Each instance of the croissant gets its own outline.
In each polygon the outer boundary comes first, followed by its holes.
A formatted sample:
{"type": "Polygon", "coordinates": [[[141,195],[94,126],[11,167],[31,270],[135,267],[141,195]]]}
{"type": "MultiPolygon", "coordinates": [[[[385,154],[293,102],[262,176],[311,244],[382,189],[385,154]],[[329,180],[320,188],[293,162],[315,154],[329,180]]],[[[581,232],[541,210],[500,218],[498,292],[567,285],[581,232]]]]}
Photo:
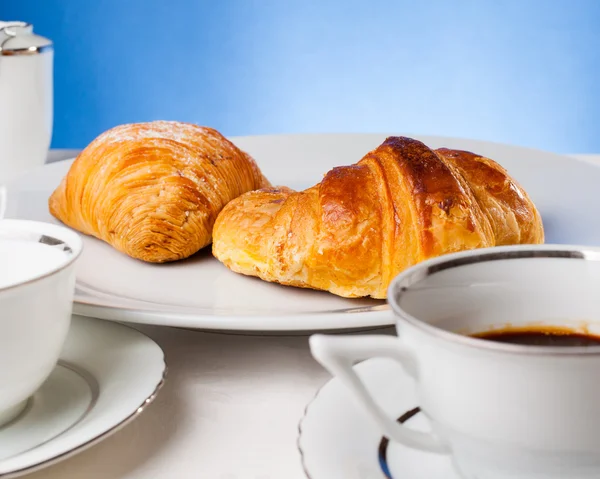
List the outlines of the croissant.
{"type": "Polygon", "coordinates": [[[493,161],[470,152],[445,149],[432,150],[421,142],[406,137],[388,137],[385,142],[362,158],[357,164],[335,168],[328,172],[320,183],[302,192],[295,192],[288,188],[268,188],[244,194],[228,204],[218,216],[213,233],[213,255],[233,271],[286,285],[329,291],[339,296],[385,298],[389,283],[401,271],[425,259],[461,250],[521,243],[544,243],[544,231],[540,215],[525,191],[509,175],[506,170],[493,161]]]}
{"type": "Polygon", "coordinates": [[[248,191],[270,185],[250,156],[239,149],[214,129],[179,122],[158,121],[117,126],[100,135],[79,154],[65,177],[49,199],[49,210],[54,217],[79,232],[99,238],[129,256],[148,262],[159,263],[177,260],[190,256],[211,242],[213,225],[219,212],[231,200],[248,191]]]}

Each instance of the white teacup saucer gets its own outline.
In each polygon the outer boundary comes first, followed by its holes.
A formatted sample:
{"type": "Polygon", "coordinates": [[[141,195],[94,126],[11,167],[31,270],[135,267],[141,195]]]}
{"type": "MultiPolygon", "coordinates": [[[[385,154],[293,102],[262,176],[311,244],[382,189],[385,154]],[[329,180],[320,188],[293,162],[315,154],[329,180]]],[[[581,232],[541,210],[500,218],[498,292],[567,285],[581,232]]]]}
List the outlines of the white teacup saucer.
{"type": "Polygon", "coordinates": [[[155,396],[163,381],[166,369],[162,350],[155,342],[132,328],[104,321],[74,316],[72,320],[70,331],[58,364],[47,380],[28,402],[24,410],[20,415],[0,429],[0,478],[4,479],[28,473],[64,459],[100,441],[139,415],[155,396]]]}
{"type": "MultiPolygon", "coordinates": [[[[388,441],[380,433],[377,427],[344,385],[337,379],[332,379],[318,392],[315,398],[307,407],[305,415],[300,424],[300,434],[298,442],[306,475],[311,479],[458,479],[448,456],[439,455],[417,451],[388,441]]],[[[378,402],[389,415],[403,421],[409,427],[426,431],[428,427],[427,418],[418,413],[414,382],[397,363],[387,359],[370,359],[354,367],[378,402]]]]}

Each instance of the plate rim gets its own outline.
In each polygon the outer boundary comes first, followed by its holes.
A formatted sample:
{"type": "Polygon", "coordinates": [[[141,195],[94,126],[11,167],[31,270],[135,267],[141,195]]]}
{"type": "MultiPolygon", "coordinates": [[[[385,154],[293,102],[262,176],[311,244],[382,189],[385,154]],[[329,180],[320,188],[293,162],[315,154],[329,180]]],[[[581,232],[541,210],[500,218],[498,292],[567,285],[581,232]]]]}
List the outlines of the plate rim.
{"type": "Polygon", "coordinates": [[[77,302],[73,304],[74,314],[91,318],[96,318],[116,322],[122,321],[133,324],[141,324],[157,326],[167,326],[186,328],[192,328],[199,331],[213,331],[220,330],[236,332],[311,332],[316,330],[323,331],[332,330],[341,332],[347,330],[390,327],[396,324],[396,319],[391,309],[387,303],[377,306],[385,308],[375,311],[345,312],[322,312],[299,314],[285,314],[286,324],[279,323],[276,315],[270,317],[257,315],[253,316],[226,315],[222,316],[208,314],[176,313],[162,310],[158,311],[147,311],[114,306],[93,305],[77,302]],[[317,328],[311,323],[304,325],[308,317],[314,318],[325,314],[329,319],[337,319],[344,318],[344,326],[332,328],[317,328]],[[162,319],[166,316],[177,321],[168,326],[162,319]],[[260,318],[260,323],[248,319],[260,318]],[[198,325],[198,319],[202,319],[202,325],[198,325]],[[271,320],[276,324],[270,324],[271,320]]]}

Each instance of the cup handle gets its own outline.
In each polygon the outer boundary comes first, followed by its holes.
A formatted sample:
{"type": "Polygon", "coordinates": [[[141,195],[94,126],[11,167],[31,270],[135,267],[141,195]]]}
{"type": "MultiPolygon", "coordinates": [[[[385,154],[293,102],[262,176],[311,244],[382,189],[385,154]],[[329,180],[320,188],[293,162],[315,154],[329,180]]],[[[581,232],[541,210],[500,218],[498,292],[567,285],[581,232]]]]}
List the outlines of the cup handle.
{"type": "Polygon", "coordinates": [[[368,335],[349,337],[344,337],[321,335],[312,335],[309,341],[312,354],[317,361],[334,376],[338,377],[355,394],[386,436],[395,441],[408,447],[436,453],[448,453],[449,449],[442,441],[432,434],[410,429],[389,418],[376,403],[353,368],[355,362],[375,357],[383,357],[393,359],[401,364],[410,375],[416,376],[416,361],[412,353],[409,349],[398,342],[397,338],[381,335],[368,335]]]}

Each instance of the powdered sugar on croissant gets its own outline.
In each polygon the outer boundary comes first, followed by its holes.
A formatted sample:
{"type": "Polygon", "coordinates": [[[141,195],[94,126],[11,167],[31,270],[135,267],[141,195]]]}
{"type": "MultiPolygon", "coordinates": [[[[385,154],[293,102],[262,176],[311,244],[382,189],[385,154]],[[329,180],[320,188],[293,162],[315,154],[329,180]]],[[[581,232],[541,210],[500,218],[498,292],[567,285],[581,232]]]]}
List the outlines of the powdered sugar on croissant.
{"type": "Polygon", "coordinates": [[[67,225],[85,234],[95,236],[130,256],[148,262],[168,262],[188,257],[211,242],[213,225],[218,214],[229,201],[246,192],[269,185],[252,158],[238,148],[214,129],[181,122],[166,121],[121,125],[103,133],[79,154],[66,176],[49,200],[49,208],[52,215],[67,225]]]}

